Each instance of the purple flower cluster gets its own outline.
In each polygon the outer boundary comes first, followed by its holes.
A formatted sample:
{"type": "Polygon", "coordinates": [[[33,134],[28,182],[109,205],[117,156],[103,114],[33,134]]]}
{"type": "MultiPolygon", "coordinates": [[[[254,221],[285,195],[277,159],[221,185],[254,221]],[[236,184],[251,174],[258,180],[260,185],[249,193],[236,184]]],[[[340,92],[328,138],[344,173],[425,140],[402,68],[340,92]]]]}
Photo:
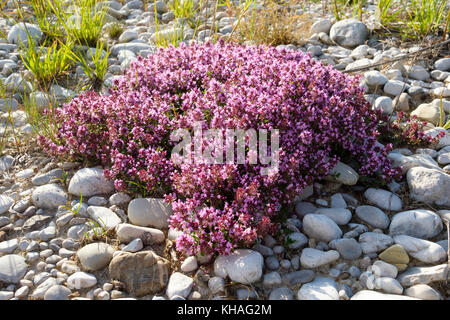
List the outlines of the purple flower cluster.
{"type": "Polygon", "coordinates": [[[434,137],[425,134],[424,128],[427,124],[427,122],[419,120],[416,116],[409,116],[403,112],[398,112],[396,120],[391,123],[386,118],[381,129],[381,136],[379,140],[392,142],[395,147],[411,146],[418,147],[427,147],[431,145],[436,145],[443,136],[445,136],[445,132],[441,132],[434,137]]]}
{"type": "Polygon", "coordinates": [[[188,254],[227,254],[237,247],[250,245],[265,234],[275,232],[277,227],[274,219],[281,208],[294,200],[306,186],[327,175],[341,157],[341,151],[359,163],[359,172],[363,175],[380,175],[389,180],[399,172],[391,166],[386,156],[387,149],[381,148],[376,142],[380,114],[372,110],[358,85],[358,79],[342,74],[330,66],[326,67],[303,52],[260,46],[248,46],[219,42],[161,49],[153,55],[135,60],[121,78],[115,81],[109,95],[83,94],[56,111],[56,118],[60,125],[57,139],[40,137],[39,143],[50,153],[101,163],[109,168],[105,172],[106,178],[114,179],[117,190],[144,190],[151,196],[163,196],[173,205],[174,213],[170,222],[172,228],[184,232],[177,242],[177,248],[188,254]],[[193,130],[194,124],[202,121],[204,128],[229,129],[279,129],[279,171],[272,175],[261,175],[262,164],[250,164],[247,156],[245,164],[213,164],[195,163],[174,165],[169,158],[175,143],[170,140],[170,133],[179,128],[193,130]]]}

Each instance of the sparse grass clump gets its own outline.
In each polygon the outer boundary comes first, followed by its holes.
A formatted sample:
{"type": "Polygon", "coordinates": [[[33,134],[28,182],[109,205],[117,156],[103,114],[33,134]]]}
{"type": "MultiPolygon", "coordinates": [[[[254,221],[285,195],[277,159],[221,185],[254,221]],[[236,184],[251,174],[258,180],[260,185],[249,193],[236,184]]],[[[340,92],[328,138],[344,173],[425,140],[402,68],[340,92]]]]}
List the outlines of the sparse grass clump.
{"type": "Polygon", "coordinates": [[[51,44],[47,47],[43,46],[36,46],[36,43],[32,37],[28,36],[28,46],[21,46],[20,56],[26,68],[32,72],[40,88],[48,88],[49,85],[57,80],[68,72],[73,65],[70,57],[70,53],[68,49],[70,46],[66,45],[62,45],[56,41],[51,44]]]}
{"type": "Polygon", "coordinates": [[[243,19],[240,20],[234,32],[234,39],[240,42],[250,41],[256,44],[266,44],[274,46],[285,44],[301,44],[304,39],[308,36],[310,27],[312,23],[308,14],[298,15],[290,6],[293,2],[278,3],[272,0],[265,2],[264,6],[260,9],[252,8],[252,4],[248,8],[243,19]]]}
{"type": "Polygon", "coordinates": [[[117,22],[113,22],[115,23],[111,23],[107,28],[107,32],[110,38],[113,39],[117,40],[124,31],[124,28],[122,24],[117,22]]]}

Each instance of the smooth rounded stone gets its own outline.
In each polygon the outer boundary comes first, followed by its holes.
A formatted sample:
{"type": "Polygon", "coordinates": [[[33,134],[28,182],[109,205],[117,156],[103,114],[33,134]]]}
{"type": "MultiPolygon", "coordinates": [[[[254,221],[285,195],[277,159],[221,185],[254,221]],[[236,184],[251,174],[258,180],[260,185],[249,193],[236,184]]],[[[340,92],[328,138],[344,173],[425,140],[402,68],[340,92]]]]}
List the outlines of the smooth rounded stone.
{"type": "Polygon", "coordinates": [[[75,225],[69,228],[67,232],[67,236],[72,239],[77,240],[78,240],[82,239],[85,235],[86,232],[88,232],[89,228],[87,225],[83,224],[84,225],[75,225]]]}
{"type": "Polygon", "coordinates": [[[109,201],[111,205],[122,206],[127,204],[131,201],[131,197],[127,194],[122,192],[120,192],[112,195],[109,199],[109,201]]]}
{"type": "Polygon", "coordinates": [[[280,267],[280,265],[277,257],[275,256],[270,256],[265,259],[265,263],[266,269],[271,270],[278,270],[280,267]]]}
{"type": "Polygon", "coordinates": [[[316,56],[317,57],[322,55],[323,54],[322,49],[323,48],[319,45],[313,45],[308,47],[307,52],[311,53],[312,56],[316,56]]]}
{"type": "Polygon", "coordinates": [[[227,256],[220,255],[214,262],[214,274],[223,278],[229,277],[233,281],[245,284],[250,284],[260,279],[262,275],[262,271],[264,264],[263,256],[259,252],[247,249],[238,249],[227,256]]]}
{"type": "Polygon", "coordinates": [[[450,152],[445,152],[447,153],[440,154],[437,159],[438,163],[441,165],[446,165],[450,163],[450,152]]]}
{"type": "Polygon", "coordinates": [[[0,291],[0,301],[9,300],[14,297],[14,292],[8,291],[0,291]]]}
{"type": "Polygon", "coordinates": [[[77,255],[79,259],[81,264],[86,270],[90,271],[94,271],[102,269],[109,264],[112,258],[114,251],[113,247],[111,245],[101,242],[96,243],[92,243],[85,246],[78,250],[77,255]]]}
{"type": "Polygon", "coordinates": [[[291,261],[287,259],[283,259],[280,261],[280,265],[282,269],[289,270],[291,266],[291,261]]]}
{"type": "Polygon", "coordinates": [[[330,204],[331,208],[346,208],[347,206],[347,204],[344,198],[341,193],[335,193],[337,194],[333,194],[330,198],[330,204]]]}
{"type": "Polygon", "coordinates": [[[315,214],[321,214],[327,216],[337,224],[340,225],[346,225],[351,219],[352,215],[350,211],[344,208],[320,208],[316,210],[315,214]]]}
{"type": "Polygon", "coordinates": [[[51,255],[50,257],[46,258],[45,262],[48,264],[55,264],[61,260],[62,258],[60,256],[56,255],[51,255]]]}
{"type": "Polygon", "coordinates": [[[364,43],[369,35],[368,30],[365,24],[355,19],[345,19],[333,24],[330,30],[330,37],[332,41],[343,47],[349,48],[353,48],[364,43]]]}
{"type": "Polygon", "coordinates": [[[20,299],[26,298],[28,294],[30,289],[28,286],[23,286],[16,290],[16,293],[15,291],[14,296],[20,299]]]}
{"type": "Polygon", "coordinates": [[[328,201],[324,199],[316,199],[315,202],[316,204],[321,206],[326,207],[328,206],[328,201]]]}
{"type": "Polygon", "coordinates": [[[282,288],[276,288],[271,291],[269,296],[268,299],[269,300],[294,300],[294,294],[291,289],[284,287],[280,287],[282,288]]]}
{"type": "Polygon", "coordinates": [[[355,211],[356,215],[363,221],[375,228],[385,229],[389,226],[390,222],[389,217],[382,211],[376,207],[367,205],[356,207],[355,211]]]}
{"type": "Polygon", "coordinates": [[[397,80],[391,79],[386,82],[383,88],[384,92],[389,95],[395,97],[401,94],[404,90],[408,90],[410,86],[404,82],[397,80]]]}
{"type": "Polygon", "coordinates": [[[420,239],[405,235],[394,236],[395,243],[399,244],[407,251],[409,255],[415,258],[420,261],[431,264],[436,264],[444,261],[447,257],[447,252],[439,245],[430,241],[420,239]]]}
{"type": "Polygon", "coordinates": [[[339,239],[335,241],[336,250],[337,250],[342,258],[349,260],[355,260],[359,258],[361,256],[362,252],[361,246],[355,239],[351,238],[347,239],[339,239]]]}
{"type": "Polygon", "coordinates": [[[103,169],[93,168],[84,168],[77,171],[70,181],[68,190],[72,195],[78,196],[89,197],[96,195],[103,194],[111,194],[114,190],[114,183],[105,179],[103,175],[103,169]]]}
{"type": "Polygon", "coordinates": [[[390,236],[378,233],[371,232],[367,232],[360,235],[359,240],[363,253],[367,254],[381,251],[392,245],[394,241],[390,236]]]}
{"type": "Polygon", "coordinates": [[[439,98],[441,97],[446,98],[450,97],[450,88],[441,86],[429,90],[429,95],[435,98],[439,98]]]}
{"type": "Polygon", "coordinates": [[[323,32],[327,34],[328,34],[331,28],[332,24],[332,22],[328,19],[322,19],[315,21],[312,25],[310,29],[311,34],[323,32]]]}
{"type": "Polygon", "coordinates": [[[406,174],[411,168],[418,167],[424,167],[432,169],[436,169],[441,170],[438,164],[430,155],[424,154],[418,154],[407,156],[403,155],[398,152],[389,152],[388,157],[391,161],[393,166],[402,166],[402,174],[406,174]]]}
{"type": "Polygon", "coordinates": [[[137,225],[146,227],[151,226],[159,229],[168,228],[168,220],[173,213],[171,205],[166,203],[163,199],[153,198],[138,198],[131,201],[128,206],[128,217],[131,223],[137,225]]]}
{"type": "Polygon", "coordinates": [[[380,87],[384,85],[388,80],[386,76],[384,76],[381,72],[374,70],[370,71],[368,71],[364,73],[364,79],[368,86],[377,87],[377,86],[380,87]]]}
{"type": "MultiPolygon", "coordinates": [[[[19,105],[18,101],[14,98],[10,98],[4,99],[5,98],[0,98],[0,112],[16,111],[17,110],[19,105]]],[[[0,64],[1,65],[1,61],[0,64]]],[[[0,68],[1,70],[1,67],[0,68]]]]}
{"type": "Polygon", "coordinates": [[[402,295],[392,294],[388,294],[370,290],[362,290],[353,295],[350,300],[418,300],[418,299],[402,295]]]}
{"type": "Polygon", "coordinates": [[[291,286],[296,286],[296,285],[309,282],[313,280],[315,276],[315,272],[311,270],[300,270],[298,271],[294,271],[289,273],[283,274],[282,278],[282,282],[286,285],[291,286]]]}
{"type": "MultiPolygon", "coordinates": [[[[208,283],[208,287],[211,293],[213,294],[217,294],[225,291],[225,282],[223,278],[219,277],[213,277],[209,279],[208,283]]],[[[201,299],[201,294],[200,297],[201,299]]]]}
{"type": "Polygon", "coordinates": [[[407,253],[404,248],[400,245],[398,244],[394,244],[379,254],[378,257],[382,260],[386,262],[395,266],[399,271],[403,271],[407,268],[409,261],[409,257],[407,253]]]}
{"type": "Polygon", "coordinates": [[[448,240],[440,240],[442,241],[437,241],[436,244],[440,245],[444,250],[444,251],[448,253],[448,240]]]}
{"type": "MultiPolygon", "coordinates": [[[[444,128],[437,127],[424,131],[425,135],[425,136],[429,136],[433,138],[436,138],[439,133],[444,132],[445,135],[439,139],[438,145],[435,147],[438,149],[445,147],[450,145],[450,135],[444,128]]],[[[1,172],[1,167],[0,170],[1,172]]]]}
{"type": "Polygon", "coordinates": [[[398,96],[395,97],[393,101],[393,106],[395,111],[409,111],[410,108],[409,103],[410,97],[407,93],[403,92],[398,96]]]}
{"type": "Polygon", "coordinates": [[[443,264],[431,267],[413,267],[409,268],[404,272],[397,277],[397,279],[401,284],[402,286],[407,287],[418,284],[428,284],[432,282],[447,281],[447,277],[449,270],[448,264],[443,264]]]}
{"type": "Polygon", "coordinates": [[[415,65],[407,69],[410,80],[411,79],[413,79],[423,81],[430,79],[430,74],[426,69],[421,66],[417,65],[415,65]]]}
{"type": "Polygon", "coordinates": [[[437,214],[429,210],[419,209],[415,209],[406,211],[395,214],[389,228],[389,233],[391,236],[398,235],[410,235],[408,236],[424,239],[429,239],[439,234],[443,228],[442,220],[437,214]]]}
{"type": "Polygon", "coordinates": [[[1,242],[0,243],[0,255],[3,254],[9,254],[13,252],[17,249],[19,243],[18,239],[10,239],[12,240],[8,240],[1,242]]]}
{"type": "Polygon", "coordinates": [[[125,30],[120,36],[118,40],[120,44],[121,43],[126,43],[138,38],[139,34],[135,31],[131,30],[125,30]]]}
{"type": "Polygon", "coordinates": [[[332,240],[341,238],[342,234],[341,230],[335,222],[326,215],[318,214],[307,214],[303,220],[303,231],[310,237],[322,241],[328,242],[332,240]]]}
{"type": "Polygon", "coordinates": [[[387,293],[392,294],[396,294],[401,295],[403,292],[403,288],[398,281],[392,278],[388,277],[379,277],[375,279],[375,289],[381,290],[387,293]]]}
{"type": "Polygon", "coordinates": [[[89,198],[87,203],[88,203],[89,206],[105,206],[109,203],[108,202],[104,197],[98,196],[94,196],[89,198]]]}
{"type": "Polygon", "coordinates": [[[434,64],[434,68],[438,70],[445,71],[446,71],[450,70],[450,58],[442,58],[437,60],[436,60],[434,64]]]}
{"type": "Polygon", "coordinates": [[[61,280],[51,277],[49,277],[37,287],[30,296],[31,298],[35,300],[39,299],[43,299],[47,290],[51,288],[52,286],[61,284],[63,282],[62,278],[61,280]]]}
{"type": "Polygon", "coordinates": [[[28,267],[24,258],[18,255],[12,254],[0,257],[0,281],[6,283],[18,283],[23,276],[24,276],[27,271],[28,267]]]}
{"type": "Polygon", "coordinates": [[[378,277],[385,277],[396,278],[398,274],[398,269],[393,265],[380,260],[376,260],[378,261],[375,261],[371,268],[372,272],[372,273],[378,277]]]}
{"type": "Polygon", "coordinates": [[[74,262],[70,261],[66,261],[62,263],[61,267],[61,271],[70,275],[80,271],[80,269],[74,262]]]}
{"type": "Polygon", "coordinates": [[[63,240],[62,245],[63,248],[69,250],[75,250],[79,248],[79,243],[75,242],[73,239],[69,238],[63,240]]]}
{"type": "Polygon", "coordinates": [[[10,218],[9,218],[5,216],[0,216],[0,228],[5,226],[11,223],[11,222],[10,218]]]}
{"type": "Polygon", "coordinates": [[[418,299],[427,300],[441,300],[442,298],[439,292],[436,291],[436,290],[429,286],[425,284],[418,284],[406,289],[405,288],[404,294],[407,296],[413,297],[418,299]]]}
{"type": "Polygon", "coordinates": [[[111,53],[113,56],[117,56],[119,52],[123,50],[127,50],[131,51],[136,54],[139,54],[139,52],[145,50],[149,50],[153,53],[154,49],[155,48],[150,45],[145,43],[135,42],[128,42],[130,43],[126,43],[116,44],[111,47],[111,53]]]}
{"type": "Polygon", "coordinates": [[[67,282],[69,289],[80,289],[89,288],[97,284],[97,278],[92,274],[84,272],[76,272],[74,273],[68,277],[67,282]]]}
{"type": "Polygon", "coordinates": [[[136,252],[142,250],[144,246],[142,240],[139,238],[137,238],[133,240],[128,244],[124,247],[123,246],[122,251],[132,252],[136,252]]]}
{"type": "Polygon", "coordinates": [[[2,172],[8,170],[12,165],[14,161],[14,159],[13,157],[9,155],[5,155],[5,156],[0,157],[0,172],[2,172]]]}
{"type": "Polygon", "coordinates": [[[182,272],[191,272],[197,270],[198,266],[197,260],[195,256],[189,256],[191,257],[187,257],[183,262],[180,268],[182,272]]]}
{"type": "Polygon", "coordinates": [[[117,255],[113,258],[109,266],[109,273],[112,279],[118,280],[124,283],[127,292],[139,297],[149,294],[153,294],[166,287],[169,275],[169,261],[156,255],[153,251],[139,251],[141,252],[134,253],[124,252],[117,255]]]}
{"type": "Polygon", "coordinates": [[[71,290],[66,287],[62,285],[56,285],[54,286],[53,286],[47,290],[44,296],[44,300],[69,300],[69,295],[71,294],[71,290]]]}
{"type": "Polygon", "coordinates": [[[381,208],[386,210],[397,211],[401,210],[402,206],[402,202],[400,198],[391,192],[381,189],[370,188],[365,191],[364,195],[367,200],[381,208]]]}
{"type": "Polygon", "coordinates": [[[339,300],[339,294],[337,289],[337,285],[335,281],[329,278],[323,277],[316,277],[312,282],[304,284],[299,290],[297,294],[297,300],[339,300]]]}
{"type": "Polygon", "coordinates": [[[288,246],[289,248],[294,250],[299,249],[307,245],[308,243],[308,238],[303,234],[299,232],[294,232],[286,236],[286,240],[289,244],[288,246]]]}
{"type": "Polygon", "coordinates": [[[348,270],[348,274],[349,273],[351,277],[358,278],[361,274],[361,272],[359,268],[355,266],[351,266],[348,270]]]}
{"type": "Polygon", "coordinates": [[[272,272],[264,274],[263,281],[263,286],[266,288],[272,288],[272,287],[280,285],[282,282],[281,277],[279,273],[274,271],[275,272],[272,272]]]}
{"type": "Polygon", "coordinates": [[[0,214],[2,214],[8,211],[11,206],[13,205],[14,201],[11,197],[4,195],[0,195],[0,214]]]}
{"type": "MultiPolygon", "coordinates": [[[[260,253],[265,257],[271,256],[274,255],[274,250],[271,248],[267,246],[263,245],[259,243],[252,247],[252,249],[260,253]]],[[[274,240],[276,241],[275,238],[274,240]]]]}
{"type": "Polygon", "coordinates": [[[35,262],[39,260],[40,256],[38,252],[28,252],[25,257],[27,262],[31,263],[35,262]]]}
{"type": "Polygon", "coordinates": [[[52,226],[48,226],[50,227],[45,228],[39,232],[39,239],[42,241],[47,241],[56,237],[57,231],[56,232],[56,227],[52,226]]]}
{"type": "MultiPolygon", "coordinates": [[[[13,73],[7,77],[3,82],[5,87],[6,91],[15,92],[20,94],[31,93],[32,89],[32,84],[28,81],[24,80],[23,76],[19,73],[13,73]]],[[[26,122],[26,112],[19,110],[12,112],[14,126],[24,125],[26,122]],[[17,118],[21,118],[20,120],[17,118]]]]}
{"type": "Polygon", "coordinates": [[[415,110],[411,112],[411,116],[415,116],[419,119],[425,121],[430,122],[434,124],[438,123],[440,119],[440,112],[439,107],[431,103],[423,103],[425,104],[420,104],[415,110]]]}
{"type": "Polygon", "coordinates": [[[187,298],[192,289],[193,285],[193,279],[181,273],[177,272],[174,272],[170,277],[169,281],[167,285],[166,292],[167,297],[170,299],[177,295],[183,297],[183,298],[187,298]]]}
{"type": "Polygon", "coordinates": [[[50,249],[45,249],[41,251],[40,254],[41,258],[45,259],[46,258],[47,258],[53,254],[53,251],[50,249]]]}
{"type": "Polygon", "coordinates": [[[450,201],[449,193],[450,191],[450,175],[436,169],[431,169],[419,167],[416,167],[409,170],[407,174],[407,180],[410,191],[410,197],[415,200],[442,206],[450,206],[450,201]]]}
{"type": "Polygon", "coordinates": [[[376,110],[380,110],[385,114],[392,114],[393,110],[393,100],[389,97],[385,96],[381,96],[377,98],[376,98],[374,103],[373,105],[373,109],[376,110]]]}
{"type": "Polygon", "coordinates": [[[69,250],[65,248],[61,248],[58,253],[59,256],[63,258],[69,258],[73,256],[76,252],[71,250],[69,250]]]}
{"type": "Polygon", "coordinates": [[[341,183],[345,185],[354,185],[358,182],[359,176],[355,170],[346,164],[339,161],[338,161],[337,165],[331,170],[329,174],[326,178],[326,180],[331,181],[335,181],[341,183]]]}
{"type": "Polygon", "coordinates": [[[330,263],[340,258],[339,252],[334,250],[326,251],[326,252],[319,250],[310,248],[303,249],[300,257],[300,261],[301,265],[305,268],[314,268],[322,266],[330,263]]]}
{"type": "Polygon", "coordinates": [[[434,70],[430,72],[431,78],[438,81],[445,81],[450,75],[450,73],[448,72],[443,71],[439,70],[434,70]]]}
{"type": "Polygon", "coordinates": [[[40,186],[33,190],[32,194],[32,198],[33,204],[37,207],[44,209],[55,209],[62,205],[67,204],[68,200],[67,194],[65,192],[58,184],[48,184],[46,185],[40,186]]]}
{"type": "Polygon", "coordinates": [[[90,206],[87,208],[87,212],[91,218],[95,220],[99,225],[107,229],[112,229],[114,228],[122,222],[120,218],[113,211],[108,208],[97,206],[90,206]]]}
{"type": "Polygon", "coordinates": [[[31,181],[33,185],[40,186],[48,183],[53,179],[62,179],[63,177],[63,170],[58,168],[57,168],[43,174],[36,175],[31,181]]]}
{"type": "Polygon", "coordinates": [[[132,241],[137,238],[140,238],[143,242],[144,245],[149,245],[161,243],[165,240],[165,234],[160,230],[151,228],[136,226],[129,224],[119,224],[116,228],[116,232],[117,236],[121,243],[128,243],[132,241]]]}
{"type": "Polygon", "coordinates": [[[16,24],[12,27],[8,33],[7,37],[8,43],[13,44],[18,44],[16,45],[22,44],[28,47],[28,35],[30,36],[33,42],[38,43],[40,40],[43,34],[38,25],[29,23],[25,23],[21,22],[16,24]]]}

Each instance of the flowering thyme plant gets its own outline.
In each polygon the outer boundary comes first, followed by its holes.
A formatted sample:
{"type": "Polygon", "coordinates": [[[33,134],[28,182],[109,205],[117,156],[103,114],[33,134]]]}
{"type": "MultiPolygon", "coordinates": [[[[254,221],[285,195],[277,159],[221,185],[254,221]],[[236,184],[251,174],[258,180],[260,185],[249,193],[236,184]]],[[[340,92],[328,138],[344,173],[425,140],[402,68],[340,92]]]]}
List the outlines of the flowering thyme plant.
{"type": "MultiPolygon", "coordinates": [[[[138,58],[115,84],[107,96],[90,92],[83,94],[56,111],[59,126],[57,140],[41,136],[39,142],[50,153],[100,163],[108,167],[104,176],[114,180],[117,190],[133,190],[136,185],[144,189],[152,196],[165,196],[166,201],[172,203],[174,213],[170,220],[171,227],[184,233],[177,239],[177,248],[188,254],[229,254],[235,247],[252,245],[260,236],[277,231],[274,219],[281,208],[293,201],[306,186],[327,175],[344,153],[358,162],[359,174],[367,176],[379,175],[388,180],[398,174],[398,169],[392,167],[386,156],[386,149],[376,144],[380,114],[370,108],[356,79],[343,74],[329,66],[325,66],[300,51],[282,50],[265,46],[246,46],[222,42],[162,49],[147,58],[138,58]],[[173,164],[170,153],[176,142],[171,141],[170,133],[178,129],[193,130],[194,123],[202,122],[204,129],[263,129],[279,131],[279,167],[277,172],[264,176],[259,172],[263,164],[250,164],[247,157],[243,164],[228,163],[220,164],[189,163],[173,164]]],[[[203,149],[209,143],[203,139],[203,149]]]]}
{"type": "Polygon", "coordinates": [[[415,116],[408,117],[404,112],[399,112],[396,119],[390,124],[387,118],[383,123],[379,140],[384,141],[391,141],[395,147],[407,146],[422,147],[427,147],[431,145],[437,144],[442,137],[445,136],[445,132],[441,132],[434,137],[425,134],[424,129],[428,122],[422,121],[415,116]]]}

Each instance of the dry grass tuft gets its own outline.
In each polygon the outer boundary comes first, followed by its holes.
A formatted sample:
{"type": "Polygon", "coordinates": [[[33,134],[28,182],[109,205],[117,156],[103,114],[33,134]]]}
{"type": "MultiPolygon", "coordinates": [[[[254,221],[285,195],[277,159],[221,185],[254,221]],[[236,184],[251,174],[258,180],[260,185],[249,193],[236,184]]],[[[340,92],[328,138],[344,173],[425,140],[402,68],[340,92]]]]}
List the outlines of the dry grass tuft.
{"type": "Polygon", "coordinates": [[[290,44],[301,45],[310,34],[310,28],[313,22],[312,15],[306,14],[297,15],[298,1],[292,0],[282,3],[278,3],[273,0],[267,0],[264,4],[263,8],[257,9],[250,8],[245,14],[243,19],[239,23],[234,32],[233,40],[240,42],[250,41],[255,44],[265,44],[274,46],[286,44],[290,44]]]}

